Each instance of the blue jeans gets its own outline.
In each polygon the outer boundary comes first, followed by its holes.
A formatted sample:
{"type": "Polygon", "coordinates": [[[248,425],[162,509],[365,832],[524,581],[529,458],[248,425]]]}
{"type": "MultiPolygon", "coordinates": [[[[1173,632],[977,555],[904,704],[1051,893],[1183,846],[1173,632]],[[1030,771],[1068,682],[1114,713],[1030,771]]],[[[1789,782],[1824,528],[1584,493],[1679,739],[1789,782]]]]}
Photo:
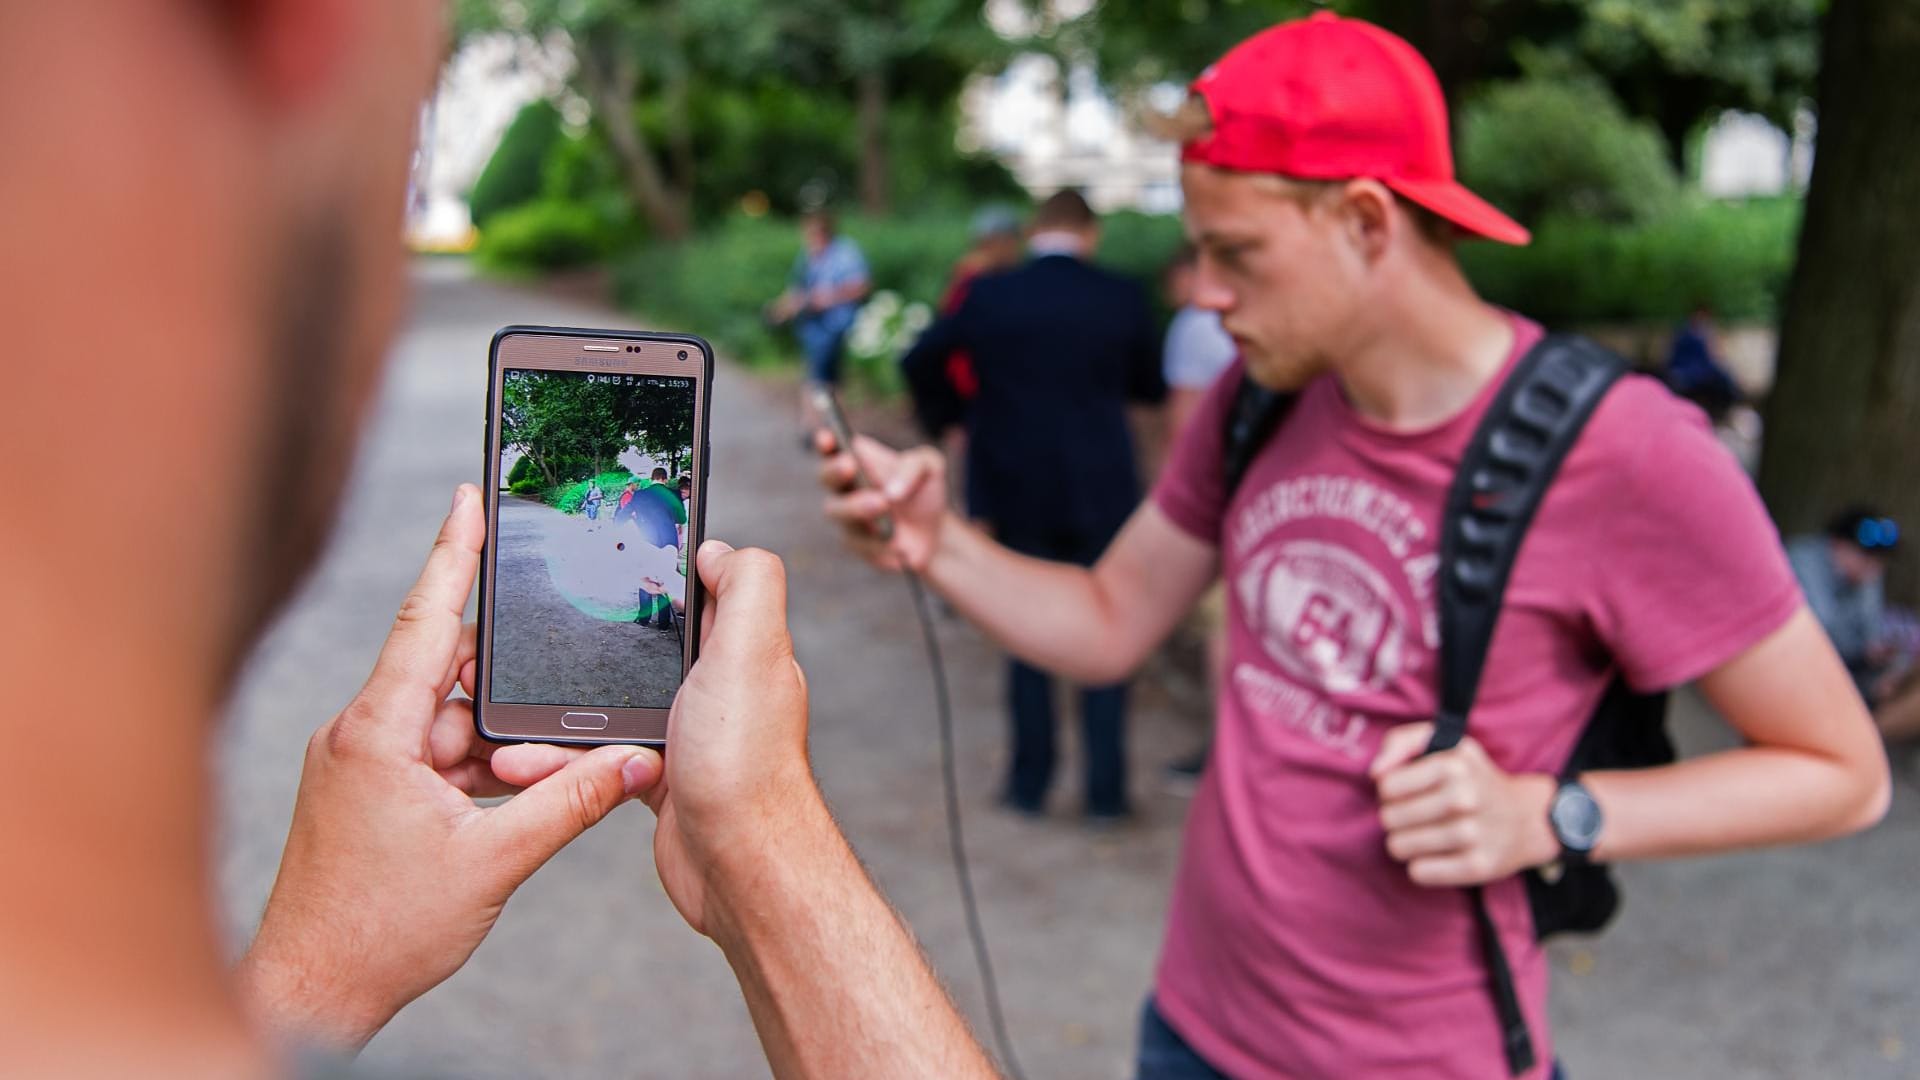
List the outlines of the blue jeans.
{"type": "Polygon", "coordinates": [[[844,306],[802,317],[795,323],[794,332],[804,354],[808,380],[830,386],[837,385],[846,336],[851,329],[857,309],[855,305],[844,306]]]}
{"type": "Polygon", "coordinates": [[[1164,1021],[1150,996],[1142,1009],[1137,1056],[1135,1080],[1228,1080],[1226,1075],[1207,1063],[1164,1021]]]}
{"type": "MultiPolygon", "coordinates": [[[[1137,1057],[1135,1080],[1230,1080],[1225,1074],[1206,1062],[1164,1021],[1150,996],[1142,1009],[1137,1057]]],[[[1566,1075],[1561,1065],[1556,1061],[1551,1072],[1552,1080],[1565,1080],[1566,1075]]]]}

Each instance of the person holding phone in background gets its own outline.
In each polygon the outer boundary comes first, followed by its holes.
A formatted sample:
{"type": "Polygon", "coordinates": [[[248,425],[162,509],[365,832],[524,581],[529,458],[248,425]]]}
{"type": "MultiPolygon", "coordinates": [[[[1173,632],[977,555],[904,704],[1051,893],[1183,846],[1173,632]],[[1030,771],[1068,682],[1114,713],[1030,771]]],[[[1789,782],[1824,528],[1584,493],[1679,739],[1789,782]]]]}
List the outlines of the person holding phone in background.
{"type": "Polygon", "coordinates": [[[872,286],[865,257],[855,240],[839,233],[835,216],[829,208],[816,206],[801,217],[803,247],[794,261],[788,288],[768,306],[768,315],[775,324],[791,323],[805,359],[807,384],[801,390],[800,418],[804,432],[819,420],[810,406],[809,386],[838,387],[846,338],[872,286]]]}
{"type": "Polygon", "coordinates": [[[1628,376],[1610,389],[1564,463],[1520,549],[1465,739],[1431,755],[1443,665],[1435,585],[1446,495],[1480,417],[1544,328],[1478,297],[1455,256],[1463,237],[1525,244],[1528,231],[1454,180],[1445,104],[1430,66],[1407,42],[1369,23],[1323,12],[1255,34],[1201,74],[1165,132],[1181,143],[1185,227],[1199,250],[1193,303],[1219,314],[1240,355],[1204,398],[1153,491],[1091,567],[1011,549],[950,512],[940,453],[860,441],[822,465],[828,510],[856,552],[883,569],[909,569],[1017,658],[1084,682],[1113,682],[1135,671],[1217,578],[1227,582],[1228,651],[1211,757],[1192,802],[1158,970],[1141,1012],[1138,1078],[1552,1075],[1547,969],[1521,873],[1562,861],[1667,858],[1842,836],[1879,822],[1889,804],[1888,762],[1852,680],[1802,597],[1759,496],[1699,412],[1650,379],[1628,376]],[[1742,739],[1738,748],[1654,768],[1562,774],[1595,705],[1617,678],[1643,693],[1693,682],[1742,739]],[[1237,488],[1228,478],[1225,434],[1243,380],[1296,397],[1283,423],[1256,449],[1237,488]],[[1484,933],[1512,960],[1513,1010],[1536,1041],[1530,1066],[1491,991],[1484,933]],[[1461,888],[1483,889],[1491,929],[1483,932],[1461,888]],[[1576,831],[1556,805],[1589,808],[1576,831]],[[856,488],[855,454],[879,491],[856,488]]]}

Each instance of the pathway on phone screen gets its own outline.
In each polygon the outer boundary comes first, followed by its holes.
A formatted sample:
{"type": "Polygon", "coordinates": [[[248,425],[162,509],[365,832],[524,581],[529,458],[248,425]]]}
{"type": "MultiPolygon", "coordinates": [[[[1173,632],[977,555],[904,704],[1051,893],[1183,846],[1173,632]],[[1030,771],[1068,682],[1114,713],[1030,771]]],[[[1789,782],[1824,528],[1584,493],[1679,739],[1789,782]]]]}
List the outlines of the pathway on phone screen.
{"type": "MultiPolygon", "coordinates": [[[[607,513],[592,523],[583,515],[568,515],[529,498],[502,496],[495,583],[493,701],[581,706],[663,708],[670,706],[682,673],[680,638],[671,626],[642,625],[634,620],[644,572],[642,558],[658,550],[643,544],[641,531],[607,513]],[[565,560],[591,560],[589,565],[570,574],[565,560]],[[562,581],[575,581],[575,598],[563,594],[562,581]]],[[[663,553],[668,575],[676,557],[670,546],[663,553]]]]}

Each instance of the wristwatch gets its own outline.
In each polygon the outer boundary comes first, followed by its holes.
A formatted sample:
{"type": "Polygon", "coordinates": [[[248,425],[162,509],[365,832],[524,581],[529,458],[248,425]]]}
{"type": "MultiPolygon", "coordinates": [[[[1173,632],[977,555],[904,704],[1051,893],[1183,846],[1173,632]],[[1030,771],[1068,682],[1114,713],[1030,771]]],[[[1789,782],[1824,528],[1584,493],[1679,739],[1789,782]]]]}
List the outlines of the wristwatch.
{"type": "Polygon", "coordinates": [[[1576,776],[1563,777],[1550,805],[1549,822],[1561,848],[1560,862],[1569,865],[1581,865],[1588,862],[1598,841],[1603,824],[1603,815],[1597,802],[1576,776]]]}

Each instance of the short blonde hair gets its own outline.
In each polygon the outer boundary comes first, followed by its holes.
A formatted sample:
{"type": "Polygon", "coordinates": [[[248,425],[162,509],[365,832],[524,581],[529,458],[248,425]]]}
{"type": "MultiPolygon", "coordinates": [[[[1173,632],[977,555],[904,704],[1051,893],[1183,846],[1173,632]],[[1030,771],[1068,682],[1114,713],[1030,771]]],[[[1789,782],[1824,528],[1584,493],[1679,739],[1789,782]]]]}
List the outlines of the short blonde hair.
{"type": "MultiPolygon", "coordinates": [[[[1172,113],[1148,111],[1141,115],[1141,126],[1154,138],[1185,145],[1213,134],[1214,124],[1208,104],[1200,95],[1190,93],[1172,113]]],[[[1341,188],[1349,179],[1316,179],[1298,178],[1275,173],[1248,173],[1261,185],[1306,207],[1316,205],[1341,188]]],[[[1450,221],[1395,192],[1395,200],[1409,215],[1423,239],[1435,246],[1451,250],[1462,237],[1459,228],[1450,221]]]]}

